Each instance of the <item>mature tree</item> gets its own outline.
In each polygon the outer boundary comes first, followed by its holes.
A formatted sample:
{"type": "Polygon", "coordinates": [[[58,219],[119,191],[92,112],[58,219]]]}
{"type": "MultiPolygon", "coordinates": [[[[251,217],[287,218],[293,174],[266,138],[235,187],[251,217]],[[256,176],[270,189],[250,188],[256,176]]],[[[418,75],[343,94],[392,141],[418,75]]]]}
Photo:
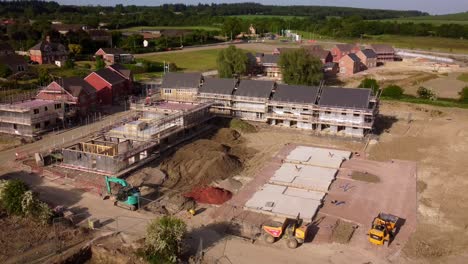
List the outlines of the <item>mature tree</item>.
{"type": "Polygon", "coordinates": [[[218,72],[219,77],[224,78],[231,78],[234,76],[239,76],[247,71],[248,58],[246,54],[243,50],[237,49],[234,45],[230,45],[228,48],[221,50],[218,54],[217,60],[218,72]]]}
{"type": "Polygon", "coordinates": [[[310,55],[305,49],[301,48],[302,49],[296,49],[282,53],[279,60],[279,65],[281,69],[283,77],[283,81],[288,84],[299,85],[318,85],[323,78],[322,62],[317,58],[310,55]]]}
{"type": "Polygon", "coordinates": [[[72,56],[75,57],[82,53],[82,46],[78,44],[70,44],[69,43],[68,48],[72,56]]]}
{"type": "Polygon", "coordinates": [[[459,93],[460,96],[459,100],[464,103],[468,103],[468,86],[465,86],[459,93]]]}
{"type": "Polygon", "coordinates": [[[0,205],[10,214],[14,214],[19,215],[23,213],[22,206],[22,201],[23,195],[28,189],[27,185],[21,181],[14,179],[16,180],[2,181],[0,184],[0,205]]]}
{"type": "Polygon", "coordinates": [[[433,91],[427,88],[421,86],[421,87],[418,88],[417,93],[418,97],[424,99],[428,99],[435,100],[436,98],[436,97],[433,91]]]}
{"type": "Polygon", "coordinates": [[[357,87],[362,88],[372,89],[372,90],[375,94],[379,89],[380,86],[379,85],[377,81],[377,80],[370,78],[365,78],[365,79],[361,81],[360,85],[357,87]]]}
{"type": "Polygon", "coordinates": [[[95,68],[97,70],[99,70],[104,68],[105,67],[105,63],[103,59],[101,58],[103,57],[97,56],[96,55],[95,68]]]}
{"type": "Polygon", "coordinates": [[[382,90],[382,94],[380,94],[384,97],[386,97],[398,99],[402,97],[404,92],[404,91],[400,86],[396,85],[389,85],[382,90]]]}
{"type": "Polygon", "coordinates": [[[52,80],[52,79],[49,72],[47,68],[42,68],[42,67],[38,69],[38,79],[39,85],[48,85],[52,80]]]}
{"type": "Polygon", "coordinates": [[[2,63],[0,63],[0,76],[1,78],[5,78],[11,75],[12,73],[11,69],[6,65],[2,63]]]}
{"type": "Polygon", "coordinates": [[[181,248],[181,241],[186,231],[186,225],[182,220],[169,216],[164,216],[154,220],[148,226],[145,241],[146,250],[150,261],[156,263],[177,263],[181,248]]]}
{"type": "Polygon", "coordinates": [[[232,17],[228,17],[230,18],[226,18],[222,26],[222,33],[229,39],[234,39],[236,35],[243,31],[247,31],[248,28],[247,28],[243,30],[242,20],[238,18],[232,17]]]}

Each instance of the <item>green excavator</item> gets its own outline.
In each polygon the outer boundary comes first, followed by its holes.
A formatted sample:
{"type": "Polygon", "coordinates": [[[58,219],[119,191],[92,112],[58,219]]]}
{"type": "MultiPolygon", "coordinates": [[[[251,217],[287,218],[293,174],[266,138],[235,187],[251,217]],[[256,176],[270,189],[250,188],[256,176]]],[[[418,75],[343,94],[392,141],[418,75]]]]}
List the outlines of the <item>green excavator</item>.
{"type": "Polygon", "coordinates": [[[140,191],[138,188],[132,186],[123,179],[113,177],[105,176],[106,186],[108,195],[114,197],[114,205],[128,209],[133,211],[137,209],[139,201],[140,191]],[[113,194],[111,187],[111,182],[121,185],[121,187],[118,191],[117,194],[113,194]]]}

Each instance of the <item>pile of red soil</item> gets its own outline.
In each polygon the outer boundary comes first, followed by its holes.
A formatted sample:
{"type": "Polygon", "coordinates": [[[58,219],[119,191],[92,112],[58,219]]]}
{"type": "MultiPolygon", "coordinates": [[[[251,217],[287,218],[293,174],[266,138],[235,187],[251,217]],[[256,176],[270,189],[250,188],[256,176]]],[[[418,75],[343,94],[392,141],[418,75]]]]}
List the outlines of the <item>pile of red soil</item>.
{"type": "Polygon", "coordinates": [[[213,187],[203,187],[205,188],[200,188],[192,190],[191,192],[184,195],[185,197],[192,198],[197,202],[199,203],[210,204],[214,204],[218,205],[222,204],[232,198],[232,193],[229,191],[221,188],[213,187]]]}

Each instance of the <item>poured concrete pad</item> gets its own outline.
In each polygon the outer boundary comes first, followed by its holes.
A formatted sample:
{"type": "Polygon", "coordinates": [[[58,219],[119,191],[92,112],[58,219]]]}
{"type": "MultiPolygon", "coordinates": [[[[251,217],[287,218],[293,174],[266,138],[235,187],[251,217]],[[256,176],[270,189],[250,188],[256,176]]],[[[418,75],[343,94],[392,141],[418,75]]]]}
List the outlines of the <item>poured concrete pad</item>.
{"type": "Polygon", "coordinates": [[[347,151],[338,150],[322,148],[310,147],[303,146],[299,146],[292,150],[286,159],[286,162],[294,163],[298,163],[323,167],[334,168],[338,169],[343,161],[349,159],[351,155],[351,152],[347,151]]]}
{"type": "Polygon", "coordinates": [[[331,183],[335,178],[336,172],[337,174],[337,169],[333,169],[299,164],[284,163],[275,173],[272,177],[269,182],[275,184],[283,185],[300,188],[308,190],[313,190],[325,192],[328,190],[331,183]]]}
{"type": "Polygon", "coordinates": [[[245,208],[287,217],[295,217],[299,214],[305,219],[311,219],[316,213],[320,205],[324,194],[320,192],[311,191],[295,188],[269,184],[265,184],[260,191],[256,192],[252,198],[245,203],[245,208]]]}

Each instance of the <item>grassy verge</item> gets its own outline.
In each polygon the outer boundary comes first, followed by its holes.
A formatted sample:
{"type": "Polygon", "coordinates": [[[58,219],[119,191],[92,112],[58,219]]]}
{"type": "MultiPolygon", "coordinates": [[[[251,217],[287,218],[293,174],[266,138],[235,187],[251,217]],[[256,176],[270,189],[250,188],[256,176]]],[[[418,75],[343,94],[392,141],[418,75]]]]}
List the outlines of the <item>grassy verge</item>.
{"type": "Polygon", "coordinates": [[[468,103],[463,103],[455,99],[452,99],[440,98],[436,100],[432,100],[413,97],[414,96],[405,95],[403,98],[397,99],[386,97],[381,97],[382,100],[387,101],[395,101],[411,103],[417,104],[421,104],[437,106],[442,107],[455,107],[459,108],[468,109],[468,103]]]}
{"type": "Polygon", "coordinates": [[[183,71],[207,71],[216,69],[216,59],[219,49],[209,49],[207,50],[202,50],[183,52],[177,52],[163,53],[141,57],[141,58],[149,61],[158,62],[174,63],[183,71]]]}
{"type": "Polygon", "coordinates": [[[468,82],[468,73],[464,73],[460,74],[457,78],[459,80],[464,82],[468,82]]]}

